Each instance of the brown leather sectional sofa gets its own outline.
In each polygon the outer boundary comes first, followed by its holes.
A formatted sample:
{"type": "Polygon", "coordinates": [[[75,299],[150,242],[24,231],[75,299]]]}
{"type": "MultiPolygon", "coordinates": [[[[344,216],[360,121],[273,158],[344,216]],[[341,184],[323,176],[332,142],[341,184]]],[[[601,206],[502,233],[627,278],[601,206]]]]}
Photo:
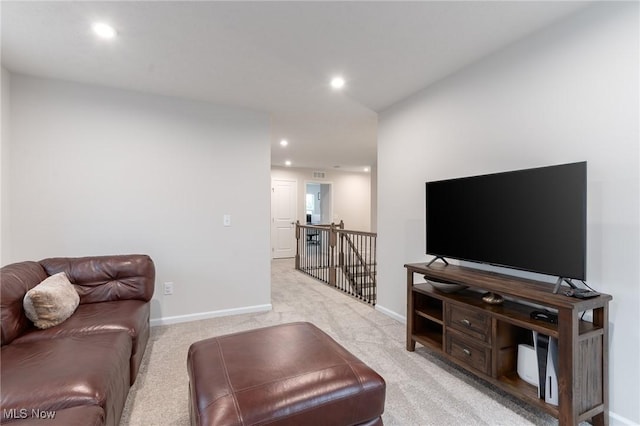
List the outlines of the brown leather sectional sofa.
{"type": "Polygon", "coordinates": [[[76,258],[51,258],[37,262],[29,261],[12,264],[1,268],[0,287],[1,348],[0,360],[1,386],[0,391],[1,423],[19,426],[35,424],[60,425],[118,425],[130,386],[135,381],[149,336],[150,301],[154,293],[155,270],[152,260],[146,254],[76,258]],[[59,272],[64,272],[79,293],[80,303],[73,315],[60,324],[44,330],[36,328],[25,315],[22,302],[26,292],[48,277],[59,272]],[[43,423],[42,418],[54,418],[43,423]]]}

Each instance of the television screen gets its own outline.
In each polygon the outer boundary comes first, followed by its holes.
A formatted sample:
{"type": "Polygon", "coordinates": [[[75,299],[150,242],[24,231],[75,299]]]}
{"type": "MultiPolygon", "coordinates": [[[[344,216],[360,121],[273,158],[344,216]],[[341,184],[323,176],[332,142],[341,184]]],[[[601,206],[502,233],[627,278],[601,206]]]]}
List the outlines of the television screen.
{"type": "Polygon", "coordinates": [[[426,182],[426,253],[430,255],[490,264],[535,272],[567,278],[586,280],[586,162],[575,163],[485,175],[430,182],[426,182]]]}

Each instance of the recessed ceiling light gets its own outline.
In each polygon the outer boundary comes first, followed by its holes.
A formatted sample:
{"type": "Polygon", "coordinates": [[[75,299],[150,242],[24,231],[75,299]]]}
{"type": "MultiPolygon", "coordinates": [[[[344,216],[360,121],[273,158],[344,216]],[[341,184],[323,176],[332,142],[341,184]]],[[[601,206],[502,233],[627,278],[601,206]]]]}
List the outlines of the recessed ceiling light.
{"type": "Polygon", "coordinates": [[[336,77],[333,77],[330,84],[333,89],[341,89],[344,87],[345,83],[345,81],[343,77],[339,76],[334,76],[336,77]]]}
{"type": "Polygon", "coordinates": [[[291,166],[292,162],[290,160],[286,160],[285,163],[286,166],[291,166]]]}
{"type": "Polygon", "coordinates": [[[106,39],[110,39],[115,37],[116,33],[115,29],[109,25],[104,23],[94,23],[92,27],[94,32],[99,36],[106,39]]]}
{"type": "Polygon", "coordinates": [[[284,147],[288,145],[288,141],[286,139],[282,139],[280,142],[280,145],[284,147]]]}
{"type": "Polygon", "coordinates": [[[365,167],[364,170],[364,172],[369,172],[370,171],[369,167],[365,167]]]}

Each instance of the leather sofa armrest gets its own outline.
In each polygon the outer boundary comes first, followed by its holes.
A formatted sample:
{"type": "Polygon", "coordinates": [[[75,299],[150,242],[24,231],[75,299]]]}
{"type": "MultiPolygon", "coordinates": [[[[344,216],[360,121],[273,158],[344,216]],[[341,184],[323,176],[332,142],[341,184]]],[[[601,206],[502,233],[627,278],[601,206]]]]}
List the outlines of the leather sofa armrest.
{"type": "Polygon", "coordinates": [[[150,301],[153,295],[155,287],[155,267],[151,258],[146,255],[133,254],[129,255],[53,258],[44,259],[39,262],[49,275],[61,272],[65,272],[79,294],[81,304],[131,299],[150,301]]]}

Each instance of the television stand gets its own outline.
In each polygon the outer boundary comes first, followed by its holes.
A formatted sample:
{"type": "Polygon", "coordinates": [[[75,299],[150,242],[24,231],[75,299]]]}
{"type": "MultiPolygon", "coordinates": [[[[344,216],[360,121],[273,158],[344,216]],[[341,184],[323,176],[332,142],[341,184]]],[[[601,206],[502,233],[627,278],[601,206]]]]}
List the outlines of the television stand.
{"type": "Polygon", "coordinates": [[[436,256],[430,261],[425,265],[428,267],[432,265],[430,264],[432,264],[439,259],[443,261],[445,265],[449,265],[445,258],[441,256],[436,256]]]}
{"type": "Polygon", "coordinates": [[[609,424],[608,369],[608,304],[612,297],[603,293],[587,300],[553,293],[553,283],[547,283],[453,265],[416,263],[404,265],[407,273],[407,322],[406,349],[414,352],[416,343],[521,400],[558,418],[561,426],[576,425],[580,422],[590,420],[592,424],[601,426],[609,424]],[[554,405],[539,397],[537,388],[520,378],[517,372],[518,348],[520,344],[533,345],[533,330],[558,341],[558,405],[554,405]],[[468,289],[452,293],[441,292],[428,283],[414,283],[415,274],[433,281],[469,286],[468,289]],[[531,318],[532,313],[541,307],[550,311],[557,311],[557,323],[531,318]],[[491,305],[482,301],[482,295],[487,291],[503,295],[506,299],[502,305],[491,305]],[[592,322],[580,319],[585,311],[592,311],[592,322]]]}

